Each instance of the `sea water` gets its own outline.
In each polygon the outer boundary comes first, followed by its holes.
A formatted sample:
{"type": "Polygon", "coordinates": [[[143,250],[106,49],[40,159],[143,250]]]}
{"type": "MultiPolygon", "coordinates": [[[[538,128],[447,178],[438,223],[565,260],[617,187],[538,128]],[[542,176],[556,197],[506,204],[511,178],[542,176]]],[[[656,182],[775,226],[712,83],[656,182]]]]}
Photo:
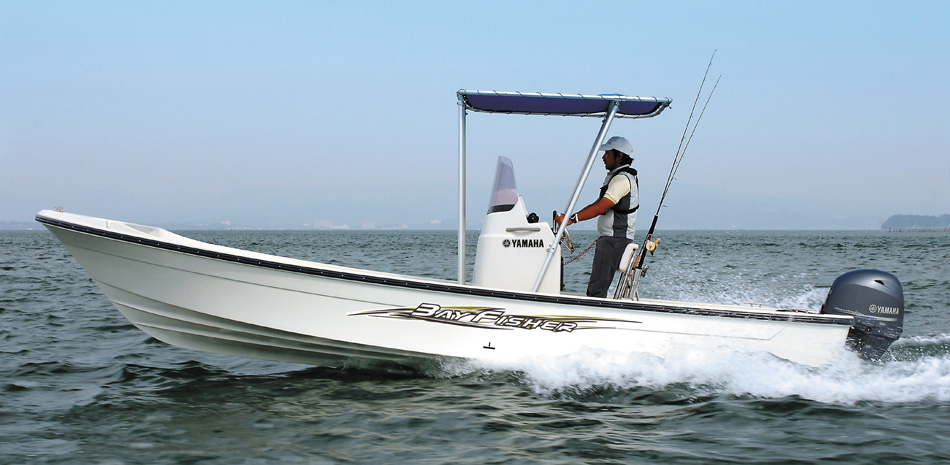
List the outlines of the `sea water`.
{"type": "MultiPolygon", "coordinates": [[[[835,277],[852,269],[875,268],[894,273],[903,284],[906,307],[904,334],[879,363],[866,362],[849,353],[822,368],[808,368],[761,354],[683,353],[664,359],[643,355],[591,352],[506,366],[458,362],[424,373],[325,368],[206,354],[169,346],[141,333],[118,313],[59,242],[45,231],[0,232],[0,463],[149,463],[251,464],[278,463],[806,463],[934,463],[950,461],[950,282],[950,235],[943,233],[694,231],[663,232],[640,291],[643,296],[678,300],[818,309],[835,277]]],[[[182,234],[207,242],[321,262],[435,278],[456,279],[455,231],[195,231],[182,234]]],[[[593,252],[564,267],[566,291],[583,293],[593,252]]],[[[576,232],[573,237],[580,253],[595,238],[591,232],[576,232]]],[[[478,234],[467,238],[472,253],[478,234]]]]}

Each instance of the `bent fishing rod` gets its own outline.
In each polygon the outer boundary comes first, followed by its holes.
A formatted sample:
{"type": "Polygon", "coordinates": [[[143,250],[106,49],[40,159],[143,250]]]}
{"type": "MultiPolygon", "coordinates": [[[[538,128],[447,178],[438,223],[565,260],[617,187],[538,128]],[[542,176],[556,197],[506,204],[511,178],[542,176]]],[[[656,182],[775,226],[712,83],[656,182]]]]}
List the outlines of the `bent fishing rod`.
{"type": "Polygon", "coordinates": [[[637,254],[636,259],[630,260],[617,285],[614,295],[614,299],[627,299],[633,294],[633,299],[639,299],[637,290],[640,279],[645,274],[648,267],[645,263],[647,251],[652,256],[659,240],[652,240],[658,220],[660,210],[663,206],[666,197],[691,140],[722,75],[720,75],[709,94],[691,130],[690,125],[716,51],[714,50],[709,62],[698,92],[695,99],[682,136],[663,192],[651,225],[637,254]],[[689,138],[685,137],[689,131],[689,138]]]}

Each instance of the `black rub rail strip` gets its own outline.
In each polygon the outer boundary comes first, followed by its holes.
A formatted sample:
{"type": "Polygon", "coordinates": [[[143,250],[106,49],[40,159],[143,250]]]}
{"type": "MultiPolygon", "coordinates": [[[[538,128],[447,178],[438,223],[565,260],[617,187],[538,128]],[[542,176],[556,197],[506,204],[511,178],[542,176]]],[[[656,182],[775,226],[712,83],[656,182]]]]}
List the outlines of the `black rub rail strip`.
{"type": "Polygon", "coordinates": [[[590,300],[571,297],[523,293],[446,284],[439,284],[385,277],[373,276],[282,263],[217,252],[119,233],[36,215],[36,221],[47,225],[102,237],[193,255],[266,268],[317,276],[391,286],[477,296],[504,298],[517,300],[627,310],[735,318],[808,323],[852,325],[848,320],[797,314],[788,314],[778,315],[707,309],[692,307],[671,307],[651,305],[630,301],[602,300],[590,300]]]}

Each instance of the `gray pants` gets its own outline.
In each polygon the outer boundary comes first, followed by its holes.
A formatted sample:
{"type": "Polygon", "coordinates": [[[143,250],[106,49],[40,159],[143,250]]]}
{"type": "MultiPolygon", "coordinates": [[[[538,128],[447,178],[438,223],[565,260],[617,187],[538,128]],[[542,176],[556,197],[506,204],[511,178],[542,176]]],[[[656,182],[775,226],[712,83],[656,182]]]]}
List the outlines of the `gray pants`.
{"type": "Polygon", "coordinates": [[[593,297],[606,297],[608,289],[613,279],[615,272],[621,261],[623,252],[627,245],[634,241],[624,237],[620,237],[600,236],[597,240],[590,278],[587,290],[587,295],[593,297]]]}

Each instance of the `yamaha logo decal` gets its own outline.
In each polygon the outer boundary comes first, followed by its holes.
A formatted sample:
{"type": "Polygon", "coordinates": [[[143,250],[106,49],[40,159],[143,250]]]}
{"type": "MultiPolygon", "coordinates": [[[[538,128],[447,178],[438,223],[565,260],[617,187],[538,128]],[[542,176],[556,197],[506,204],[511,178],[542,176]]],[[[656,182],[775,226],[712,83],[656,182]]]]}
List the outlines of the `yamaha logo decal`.
{"type": "Polygon", "coordinates": [[[509,247],[520,248],[544,248],[544,243],[542,239],[503,239],[503,246],[507,248],[509,247]]]}
{"type": "Polygon", "coordinates": [[[899,314],[900,310],[898,307],[894,307],[880,306],[873,304],[869,305],[869,312],[875,314],[880,314],[895,315],[899,314]]]}

